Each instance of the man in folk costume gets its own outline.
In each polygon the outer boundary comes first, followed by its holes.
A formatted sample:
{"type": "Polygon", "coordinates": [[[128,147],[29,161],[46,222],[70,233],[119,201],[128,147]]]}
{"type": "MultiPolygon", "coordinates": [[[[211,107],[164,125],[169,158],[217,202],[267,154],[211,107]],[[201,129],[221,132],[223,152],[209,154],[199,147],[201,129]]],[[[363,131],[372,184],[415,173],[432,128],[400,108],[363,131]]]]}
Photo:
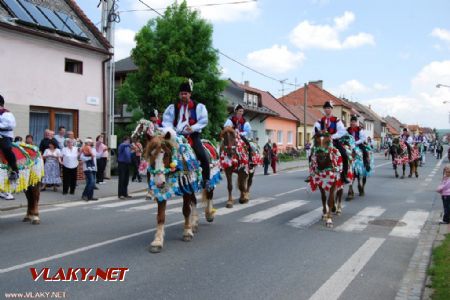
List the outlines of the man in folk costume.
{"type": "Polygon", "coordinates": [[[180,84],[179,95],[180,100],[176,104],[172,104],[168,106],[163,115],[162,125],[165,127],[173,128],[177,133],[185,136],[189,141],[200,163],[202,169],[203,185],[205,189],[209,190],[210,169],[209,160],[201,141],[201,130],[206,127],[208,123],[208,113],[204,104],[191,100],[192,87],[193,83],[190,79],[189,82],[180,84]]]}
{"type": "Polygon", "coordinates": [[[404,128],[403,131],[402,135],[400,136],[400,140],[404,142],[406,144],[408,152],[409,159],[411,159],[411,146],[413,142],[413,138],[410,135],[407,128],[404,128]]]}
{"type": "Polygon", "coordinates": [[[227,119],[223,127],[232,127],[239,132],[241,138],[247,146],[248,151],[248,155],[249,165],[251,169],[254,165],[252,159],[252,149],[250,144],[247,138],[251,135],[251,126],[248,121],[247,122],[243,116],[244,112],[244,108],[241,104],[237,104],[234,109],[234,115],[227,119]]]}
{"type": "Polygon", "coordinates": [[[13,182],[19,178],[19,172],[17,164],[17,161],[12,149],[12,144],[14,136],[13,130],[16,126],[15,116],[8,110],[4,106],[5,102],[3,97],[0,94],[0,149],[3,153],[8,165],[12,169],[8,176],[9,180],[13,182]]]}
{"type": "Polygon", "coordinates": [[[336,117],[332,115],[333,107],[330,101],[326,101],[323,106],[325,112],[325,116],[323,117],[315,123],[315,132],[327,132],[330,134],[333,141],[333,145],[338,149],[341,155],[343,162],[343,170],[341,176],[342,181],[347,184],[351,182],[347,179],[348,167],[348,160],[347,151],[339,140],[342,137],[347,134],[345,127],[341,120],[336,117]]]}
{"type": "Polygon", "coordinates": [[[348,133],[354,137],[355,143],[361,150],[363,154],[363,161],[367,172],[370,172],[370,167],[369,156],[366,147],[366,142],[367,136],[365,131],[362,127],[358,126],[358,119],[356,115],[353,115],[350,120],[351,121],[351,125],[347,130],[348,133]]]}
{"type": "Polygon", "coordinates": [[[152,122],[156,129],[163,127],[161,118],[160,120],[158,110],[154,109],[152,111],[151,109],[149,116],[149,120],[152,122]]]}

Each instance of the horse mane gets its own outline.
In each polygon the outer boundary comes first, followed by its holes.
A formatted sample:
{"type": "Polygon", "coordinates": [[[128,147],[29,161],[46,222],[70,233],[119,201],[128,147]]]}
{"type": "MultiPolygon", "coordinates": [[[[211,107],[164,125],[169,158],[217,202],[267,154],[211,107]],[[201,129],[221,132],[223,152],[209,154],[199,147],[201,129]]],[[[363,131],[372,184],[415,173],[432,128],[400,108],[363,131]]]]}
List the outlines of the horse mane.
{"type": "Polygon", "coordinates": [[[223,139],[224,135],[228,133],[230,133],[234,135],[235,134],[235,130],[234,128],[230,126],[225,126],[227,127],[224,127],[220,134],[220,138],[223,139]]]}

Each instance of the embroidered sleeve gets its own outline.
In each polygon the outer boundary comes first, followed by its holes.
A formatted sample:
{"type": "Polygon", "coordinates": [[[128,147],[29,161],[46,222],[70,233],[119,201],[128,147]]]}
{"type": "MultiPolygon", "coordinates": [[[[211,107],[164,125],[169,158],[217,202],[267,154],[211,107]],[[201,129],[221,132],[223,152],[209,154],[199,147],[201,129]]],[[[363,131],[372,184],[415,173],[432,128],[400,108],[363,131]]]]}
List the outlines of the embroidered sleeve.
{"type": "Polygon", "coordinates": [[[245,137],[250,137],[251,133],[251,127],[249,123],[250,122],[245,122],[243,128],[243,132],[241,132],[241,135],[245,137]]]}
{"type": "Polygon", "coordinates": [[[198,102],[196,109],[197,119],[197,123],[191,126],[192,130],[195,132],[201,132],[202,129],[207,126],[208,122],[208,113],[205,106],[203,104],[199,103],[198,102]]]}
{"type": "Polygon", "coordinates": [[[173,124],[175,116],[175,112],[174,105],[172,104],[168,106],[163,115],[162,126],[165,127],[172,128],[174,127],[173,124]]]}
{"type": "Polygon", "coordinates": [[[233,125],[232,121],[228,118],[225,123],[224,126],[225,127],[233,127],[233,125]]]}
{"type": "Polygon", "coordinates": [[[342,121],[338,120],[336,124],[337,128],[336,127],[337,132],[336,133],[332,135],[332,139],[338,139],[347,134],[347,132],[342,122],[342,121]]]}

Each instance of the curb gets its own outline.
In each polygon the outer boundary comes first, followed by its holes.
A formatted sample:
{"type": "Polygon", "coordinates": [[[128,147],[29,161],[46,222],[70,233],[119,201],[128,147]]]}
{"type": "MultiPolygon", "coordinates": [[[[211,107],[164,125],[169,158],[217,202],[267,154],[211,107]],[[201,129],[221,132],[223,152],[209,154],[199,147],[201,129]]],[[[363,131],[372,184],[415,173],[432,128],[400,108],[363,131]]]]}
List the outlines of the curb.
{"type": "Polygon", "coordinates": [[[427,271],[430,264],[433,245],[438,234],[439,225],[438,220],[440,215],[440,211],[434,210],[430,215],[420,235],[418,243],[410,262],[407,270],[403,278],[399,289],[395,298],[397,300],[408,300],[415,299],[420,300],[424,294],[427,276],[427,271]]]}

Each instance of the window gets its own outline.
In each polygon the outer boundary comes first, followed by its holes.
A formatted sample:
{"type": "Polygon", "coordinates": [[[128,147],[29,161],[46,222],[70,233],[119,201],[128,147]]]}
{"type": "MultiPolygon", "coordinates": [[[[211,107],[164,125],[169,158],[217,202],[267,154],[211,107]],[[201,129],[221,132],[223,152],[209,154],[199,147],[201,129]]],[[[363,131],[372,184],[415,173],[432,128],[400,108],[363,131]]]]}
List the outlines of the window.
{"type": "Polygon", "coordinates": [[[253,95],[253,106],[256,107],[258,106],[258,95],[253,95]]]}
{"type": "Polygon", "coordinates": [[[252,138],[255,142],[256,140],[257,137],[258,139],[258,131],[254,130],[252,130],[252,138]]]}
{"type": "Polygon", "coordinates": [[[83,63],[80,61],[75,60],[66,58],[65,61],[65,72],[71,73],[82,74],[83,74],[83,63]]]}
{"type": "Polygon", "coordinates": [[[291,145],[293,144],[293,140],[292,131],[288,131],[287,136],[287,143],[291,145]]]}
{"type": "Polygon", "coordinates": [[[278,132],[277,130],[277,143],[279,144],[283,144],[283,133],[280,129],[278,132]]]}
{"type": "Polygon", "coordinates": [[[74,131],[75,136],[78,136],[78,110],[73,110],[63,109],[47,107],[38,107],[30,106],[30,113],[29,132],[33,135],[35,143],[38,144],[43,138],[45,129],[49,128],[57,132],[60,126],[64,126],[67,131],[74,131]]]}
{"type": "Polygon", "coordinates": [[[273,142],[273,130],[266,130],[266,135],[267,139],[271,139],[273,142]]]}

